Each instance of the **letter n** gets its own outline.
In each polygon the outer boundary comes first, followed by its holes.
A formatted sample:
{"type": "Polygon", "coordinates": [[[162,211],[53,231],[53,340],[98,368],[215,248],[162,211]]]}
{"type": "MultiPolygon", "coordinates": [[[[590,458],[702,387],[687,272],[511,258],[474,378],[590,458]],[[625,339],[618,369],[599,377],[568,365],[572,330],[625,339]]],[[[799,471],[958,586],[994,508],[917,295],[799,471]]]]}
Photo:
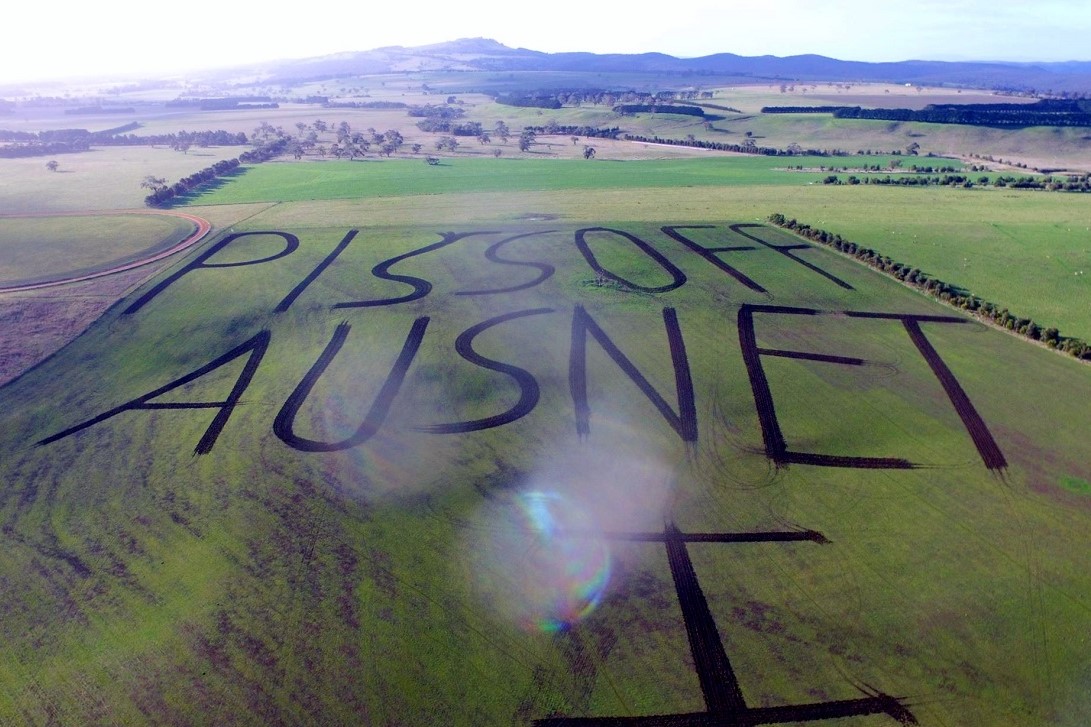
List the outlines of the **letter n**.
{"type": "Polygon", "coordinates": [[[677,413],[613,342],[582,306],[576,305],[572,323],[569,380],[574,407],[578,434],[582,437],[590,433],[590,409],[587,396],[586,341],[588,333],[594,338],[606,353],[652,403],[684,442],[697,442],[698,430],[693,386],[688,360],[675,309],[664,308],[663,315],[674,368],[678,405],[677,413]]]}

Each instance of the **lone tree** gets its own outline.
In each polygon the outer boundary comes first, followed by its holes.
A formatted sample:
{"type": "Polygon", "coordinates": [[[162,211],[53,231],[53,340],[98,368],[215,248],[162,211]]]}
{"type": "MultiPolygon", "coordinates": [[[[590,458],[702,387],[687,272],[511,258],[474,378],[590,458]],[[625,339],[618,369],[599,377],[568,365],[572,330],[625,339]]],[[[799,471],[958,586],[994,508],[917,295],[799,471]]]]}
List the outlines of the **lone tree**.
{"type": "Polygon", "coordinates": [[[51,160],[46,163],[46,168],[52,172],[56,172],[60,164],[55,160],[51,160]]]}
{"type": "Polygon", "coordinates": [[[506,123],[502,120],[498,120],[494,126],[494,130],[497,136],[505,143],[507,142],[510,136],[510,130],[506,123]]]}
{"type": "Polygon", "coordinates": [[[589,146],[584,146],[583,153],[584,159],[591,159],[595,157],[596,151],[595,147],[589,146]]]}
{"type": "Polygon", "coordinates": [[[527,152],[536,141],[536,135],[534,131],[528,128],[525,128],[520,135],[519,140],[519,147],[520,151],[527,152]]]}

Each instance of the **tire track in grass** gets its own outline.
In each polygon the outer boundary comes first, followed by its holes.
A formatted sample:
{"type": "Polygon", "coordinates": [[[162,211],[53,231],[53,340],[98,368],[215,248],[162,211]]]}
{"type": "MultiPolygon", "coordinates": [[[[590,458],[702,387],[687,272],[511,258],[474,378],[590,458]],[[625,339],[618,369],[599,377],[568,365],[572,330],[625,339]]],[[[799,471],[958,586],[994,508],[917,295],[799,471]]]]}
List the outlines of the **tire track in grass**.
{"type": "Polygon", "coordinates": [[[143,258],[89,273],[24,285],[0,286],[0,293],[25,292],[90,280],[130,270],[162,260],[195,245],[204,239],[212,229],[212,224],[206,219],[187,213],[170,210],[119,210],[117,211],[91,211],[22,215],[0,215],[0,218],[28,218],[70,216],[114,215],[129,214],[164,215],[188,220],[196,225],[196,230],[180,242],[166,249],[143,258]]]}

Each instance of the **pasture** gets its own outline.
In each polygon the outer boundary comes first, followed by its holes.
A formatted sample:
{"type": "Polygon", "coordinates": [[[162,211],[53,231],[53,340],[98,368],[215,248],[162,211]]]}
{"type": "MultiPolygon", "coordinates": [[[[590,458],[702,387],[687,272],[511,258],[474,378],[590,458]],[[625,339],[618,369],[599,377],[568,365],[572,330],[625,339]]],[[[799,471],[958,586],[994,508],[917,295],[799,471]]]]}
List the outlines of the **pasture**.
{"type": "MultiPolygon", "coordinates": [[[[652,199],[659,216],[625,217],[642,200],[631,191],[568,194],[580,216],[502,221],[489,193],[423,198],[289,203],[257,212],[134,291],[63,351],[0,391],[6,551],[0,712],[21,721],[130,722],[565,724],[565,718],[728,717],[839,715],[849,724],[1012,725],[1078,724],[1086,713],[1087,533],[1087,368],[971,322],[841,257],[751,221],[766,189],[719,195],[717,218],[663,205],[712,190],[678,188],[652,199]]],[[[511,195],[526,210],[564,211],[559,191],[511,195]]]]}
{"type": "MultiPolygon", "coordinates": [[[[826,171],[785,172],[786,158],[733,157],[677,148],[553,136],[521,155],[514,144],[467,142],[435,168],[416,158],[252,166],[179,206],[211,223],[216,233],[170,263],[42,293],[4,295],[2,365],[43,334],[24,320],[68,329],[71,342],[0,388],[0,724],[368,724],[536,725],[721,723],[1074,727],[1091,721],[1085,636],[1091,626],[1091,458],[1088,367],[979,324],[846,258],[762,223],[774,211],[840,234],[1069,334],[1091,337],[1091,294],[1081,274],[1091,249],[1085,200],[1079,195],[1008,190],[822,186],[826,171]],[[600,149],[596,160],[556,158],[581,155],[583,142],[600,149]]],[[[3,219],[4,281],[127,260],[188,230],[163,218],[117,213],[141,205],[143,175],[180,178],[242,148],[205,150],[111,149],[62,156],[55,175],[38,159],[0,162],[0,208],[6,213],[104,211],[95,215],[3,219]]],[[[689,119],[624,118],[629,131],[739,141],[749,129],[761,144],[940,149],[963,133],[966,152],[1020,147],[1028,160],[1058,136],[1031,129],[994,139],[987,132],[753,117],[749,112],[704,126],[689,119]]],[[[502,107],[466,90],[466,74],[435,71],[395,82],[363,77],[305,91],[428,102],[418,84],[461,96],[470,118],[519,125],[551,120],[537,110],[502,107]]],[[[408,125],[403,111],[321,110],[287,103],[279,110],[147,117],[143,133],[210,127],[251,131],[256,123],[351,119],[354,128],[408,125]]],[[[760,88],[717,90],[713,103],[749,108],[785,93],[760,88]]],[[[583,107],[558,113],[557,122],[614,125],[611,111],[583,107]]],[[[811,168],[861,161],[823,157],[790,161],[811,168]]],[[[933,94],[889,87],[890,96],[933,94]]],[[[1065,155],[1080,146],[1063,131],[1065,155]]]]}
{"type": "Polygon", "coordinates": [[[145,214],[116,214],[112,215],[80,215],[6,218],[0,228],[0,288],[66,278],[124,264],[170,248],[194,232],[194,224],[179,217],[145,214]]]}
{"type": "MultiPolygon", "coordinates": [[[[816,169],[821,165],[851,166],[862,162],[861,158],[794,157],[790,158],[710,155],[705,159],[631,160],[624,163],[606,160],[446,158],[437,166],[427,167],[422,160],[330,161],[311,164],[268,164],[246,168],[244,173],[191,200],[191,204],[210,205],[279,201],[286,202],[322,199],[359,199],[443,194],[457,192],[535,191],[701,187],[804,186],[822,181],[828,172],[785,172],[788,162],[816,169]]],[[[890,157],[864,157],[869,164],[888,165],[890,157]]],[[[627,146],[660,149],[665,148],[654,144],[618,142],[627,146]]],[[[941,163],[961,167],[961,162],[922,160],[922,163],[941,163]]]]}
{"type": "MultiPolygon", "coordinates": [[[[221,186],[194,199],[195,204],[219,205],[296,200],[268,212],[271,224],[291,224],[300,216],[318,215],[350,225],[364,209],[368,219],[396,220],[407,204],[413,219],[440,222],[471,204],[481,220],[511,220],[542,215],[593,220],[597,208],[610,207],[610,220],[657,219],[660,209],[671,209],[682,219],[722,219],[726,203],[743,219],[762,220],[775,211],[841,235],[1049,326],[1056,326],[1066,335],[1091,338],[1091,279],[1082,274],[1091,267],[1091,221],[1083,196],[1007,189],[827,187],[820,184],[829,171],[786,171],[784,158],[735,156],[700,159],[627,161],[448,159],[439,168],[403,160],[255,166],[221,186]]],[[[823,165],[889,164],[892,156],[798,158],[790,160],[814,170],[823,165]]],[[[956,160],[902,159],[904,163],[960,165],[956,160]]]]}
{"type": "Polygon", "coordinates": [[[0,212],[7,214],[24,214],[141,209],[148,190],[140,188],[144,177],[151,175],[173,180],[186,176],[217,161],[236,157],[246,147],[214,147],[191,150],[185,154],[162,147],[103,147],[80,153],[57,155],[58,171],[52,172],[45,167],[48,158],[38,157],[0,160],[0,212]]]}

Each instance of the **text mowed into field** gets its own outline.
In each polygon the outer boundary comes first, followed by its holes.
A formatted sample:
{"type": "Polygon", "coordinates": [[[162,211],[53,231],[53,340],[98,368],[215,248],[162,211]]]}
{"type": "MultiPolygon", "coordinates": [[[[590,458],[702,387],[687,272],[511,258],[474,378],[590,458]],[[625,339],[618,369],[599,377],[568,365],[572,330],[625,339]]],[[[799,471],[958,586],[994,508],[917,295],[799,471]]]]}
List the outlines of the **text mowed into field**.
{"type": "Polygon", "coordinates": [[[126,298],[75,343],[0,392],[6,554],[0,710],[36,721],[141,721],[417,724],[787,724],[818,720],[849,724],[1047,725],[1087,713],[1085,633],[1091,625],[1091,554],[1081,546],[1091,520],[1087,398],[1091,383],[1082,365],[983,327],[837,255],[755,222],[552,224],[268,228],[257,220],[214,239],[126,298]]]}

